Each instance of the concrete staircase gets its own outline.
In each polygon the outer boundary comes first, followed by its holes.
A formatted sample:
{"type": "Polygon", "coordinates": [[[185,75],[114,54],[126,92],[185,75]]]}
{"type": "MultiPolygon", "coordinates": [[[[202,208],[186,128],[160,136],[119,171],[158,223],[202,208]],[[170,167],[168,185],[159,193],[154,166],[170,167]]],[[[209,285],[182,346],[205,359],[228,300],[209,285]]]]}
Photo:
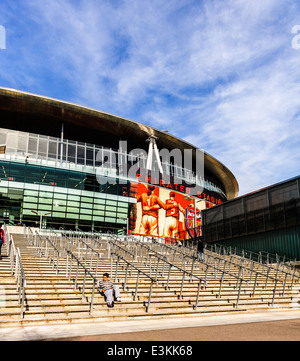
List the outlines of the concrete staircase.
{"type": "MultiPolygon", "coordinates": [[[[34,247],[30,246],[23,236],[13,234],[15,245],[20,251],[26,276],[26,286],[25,315],[23,319],[20,318],[20,307],[15,289],[16,285],[13,278],[10,274],[8,258],[4,257],[0,264],[3,266],[0,269],[0,280],[4,275],[5,285],[4,283],[6,302],[5,307],[0,309],[0,327],[4,327],[20,325],[38,325],[71,322],[89,322],[95,320],[119,318],[120,319],[140,313],[144,315],[145,309],[142,301],[133,302],[132,297],[123,292],[121,303],[116,304],[116,308],[108,308],[103,297],[98,293],[95,298],[93,314],[89,316],[89,302],[82,298],[81,289],[74,290],[74,282],[67,280],[64,268],[59,269],[58,275],[45,257],[40,257],[34,247]]],[[[79,278],[84,278],[82,274],[79,278]]]]}
{"type": "MultiPolygon", "coordinates": [[[[115,308],[108,308],[102,296],[96,293],[92,314],[89,314],[90,305],[88,299],[92,292],[92,283],[88,279],[84,299],[81,294],[83,273],[79,273],[79,289],[74,289],[75,270],[69,280],[66,276],[65,259],[60,260],[58,273],[45,257],[40,257],[34,247],[30,245],[23,235],[13,234],[15,246],[19,247],[26,276],[26,294],[24,319],[21,319],[15,280],[10,271],[8,258],[4,257],[0,264],[0,327],[92,322],[115,320],[125,320],[137,318],[166,317],[205,315],[215,313],[246,312],[253,312],[277,309],[294,309],[300,307],[299,300],[300,285],[297,279],[292,288],[288,277],[284,296],[282,296],[282,283],[278,282],[273,306],[271,306],[274,286],[270,281],[265,288],[265,279],[258,280],[253,297],[253,288],[254,276],[250,281],[250,274],[244,274],[244,278],[248,278],[248,284],[244,284],[241,290],[238,307],[235,306],[238,293],[237,281],[224,273],[221,297],[219,297],[220,282],[221,274],[217,275],[212,271],[208,271],[206,288],[202,283],[198,303],[198,308],[194,309],[199,282],[186,276],[182,291],[183,296],[179,297],[182,278],[182,273],[175,269],[171,269],[169,287],[165,287],[167,270],[160,263],[158,273],[158,285],[153,285],[150,309],[146,312],[150,286],[150,280],[141,274],[137,297],[134,302],[133,295],[136,284],[136,277],[137,271],[133,270],[127,281],[125,290],[121,289],[125,276],[125,265],[119,264],[117,282],[120,287],[122,298],[122,303],[115,303],[115,308]]],[[[97,277],[100,281],[103,272],[110,272],[111,263],[109,258],[102,258],[97,277]]],[[[194,270],[194,275],[204,278],[206,266],[198,262],[194,270]]],[[[149,272],[149,268],[138,258],[133,262],[139,269],[149,272]]],[[[117,265],[113,263],[113,275],[117,265]]],[[[97,249],[104,254],[105,250],[97,249]]]]}

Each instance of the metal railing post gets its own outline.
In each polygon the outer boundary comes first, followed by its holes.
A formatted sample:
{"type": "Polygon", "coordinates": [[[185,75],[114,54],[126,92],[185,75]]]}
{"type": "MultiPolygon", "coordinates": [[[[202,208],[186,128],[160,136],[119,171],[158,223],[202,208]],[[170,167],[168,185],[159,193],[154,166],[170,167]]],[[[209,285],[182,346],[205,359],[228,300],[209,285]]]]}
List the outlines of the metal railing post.
{"type": "Polygon", "coordinates": [[[151,301],[152,291],[153,285],[153,281],[151,280],[150,288],[149,292],[148,303],[146,307],[146,312],[149,312],[149,309],[151,301]]]}
{"type": "Polygon", "coordinates": [[[137,300],[136,299],[138,288],[140,274],[140,272],[138,269],[136,284],[136,288],[133,300],[137,300]]]}
{"type": "Polygon", "coordinates": [[[242,280],[241,278],[240,280],[238,292],[236,304],[236,309],[238,307],[241,290],[242,280]]]}

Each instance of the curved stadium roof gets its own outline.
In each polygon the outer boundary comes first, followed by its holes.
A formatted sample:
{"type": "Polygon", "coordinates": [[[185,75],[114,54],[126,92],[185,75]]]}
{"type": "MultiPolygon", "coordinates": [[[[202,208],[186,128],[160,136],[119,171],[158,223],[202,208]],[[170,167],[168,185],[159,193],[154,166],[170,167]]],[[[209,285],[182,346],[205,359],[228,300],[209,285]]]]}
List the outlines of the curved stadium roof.
{"type": "MultiPolygon", "coordinates": [[[[97,110],[58,100],[25,92],[0,87],[0,99],[1,127],[11,129],[60,137],[61,131],[61,123],[64,122],[64,130],[65,138],[88,143],[107,146],[118,149],[119,145],[119,140],[127,140],[129,145],[128,150],[136,148],[148,149],[148,143],[145,142],[148,137],[152,135],[158,138],[157,144],[160,149],[165,148],[170,150],[177,148],[181,150],[186,149],[192,149],[195,153],[196,147],[185,141],[170,134],[141,123],[97,110]]],[[[213,175],[223,186],[227,195],[228,199],[232,199],[238,195],[238,183],[231,171],[215,158],[204,151],[205,161],[205,171],[213,175]]]]}

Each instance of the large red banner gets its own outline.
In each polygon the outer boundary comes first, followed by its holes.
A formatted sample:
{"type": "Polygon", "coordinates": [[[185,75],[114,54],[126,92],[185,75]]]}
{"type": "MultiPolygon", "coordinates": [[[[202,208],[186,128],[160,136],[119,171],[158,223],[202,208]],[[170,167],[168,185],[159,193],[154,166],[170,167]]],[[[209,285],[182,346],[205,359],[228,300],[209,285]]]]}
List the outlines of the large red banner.
{"type": "MultiPolygon", "coordinates": [[[[193,228],[195,228],[194,205],[194,198],[187,195],[160,187],[156,187],[152,185],[146,185],[138,182],[135,186],[135,196],[137,200],[134,211],[131,215],[131,230],[134,234],[157,237],[164,237],[167,239],[173,240],[178,237],[179,231],[181,235],[181,239],[183,234],[185,238],[190,238],[193,234],[193,228]]],[[[200,231],[201,221],[201,209],[206,208],[206,202],[196,198],[196,226],[200,231]]]]}

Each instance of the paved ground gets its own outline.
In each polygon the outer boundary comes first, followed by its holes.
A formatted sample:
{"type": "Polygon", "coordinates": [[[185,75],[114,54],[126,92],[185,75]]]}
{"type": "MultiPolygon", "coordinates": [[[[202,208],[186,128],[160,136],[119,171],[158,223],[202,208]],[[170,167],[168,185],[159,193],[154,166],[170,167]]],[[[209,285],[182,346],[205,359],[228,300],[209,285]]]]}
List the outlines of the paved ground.
{"type": "Polygon", "coordinates": [[[58,341],[152,341],[156,342],[163,341],[300,341],[300,319],[295,320],[262,322],[260,323],[251,323],[228,325],[193,327],[164,330],[156,330],[140,332],[135,332],[116,334],[100,335],[76,337],[71,337],[56,339],[58,341]]]}
{"type": "Polygon", "coordinates": [[[47,326],[38,326],[0,329],[0,341],[11,340],[9,341],[20,340],[52,340],[101,341],[215,341],[300,341],[300,310],[291,310],[289,311],[272,311],[261,313],[247,313],[224,315],[216,315],[179,318],[121,321],[97,323],[47,326]]]}

